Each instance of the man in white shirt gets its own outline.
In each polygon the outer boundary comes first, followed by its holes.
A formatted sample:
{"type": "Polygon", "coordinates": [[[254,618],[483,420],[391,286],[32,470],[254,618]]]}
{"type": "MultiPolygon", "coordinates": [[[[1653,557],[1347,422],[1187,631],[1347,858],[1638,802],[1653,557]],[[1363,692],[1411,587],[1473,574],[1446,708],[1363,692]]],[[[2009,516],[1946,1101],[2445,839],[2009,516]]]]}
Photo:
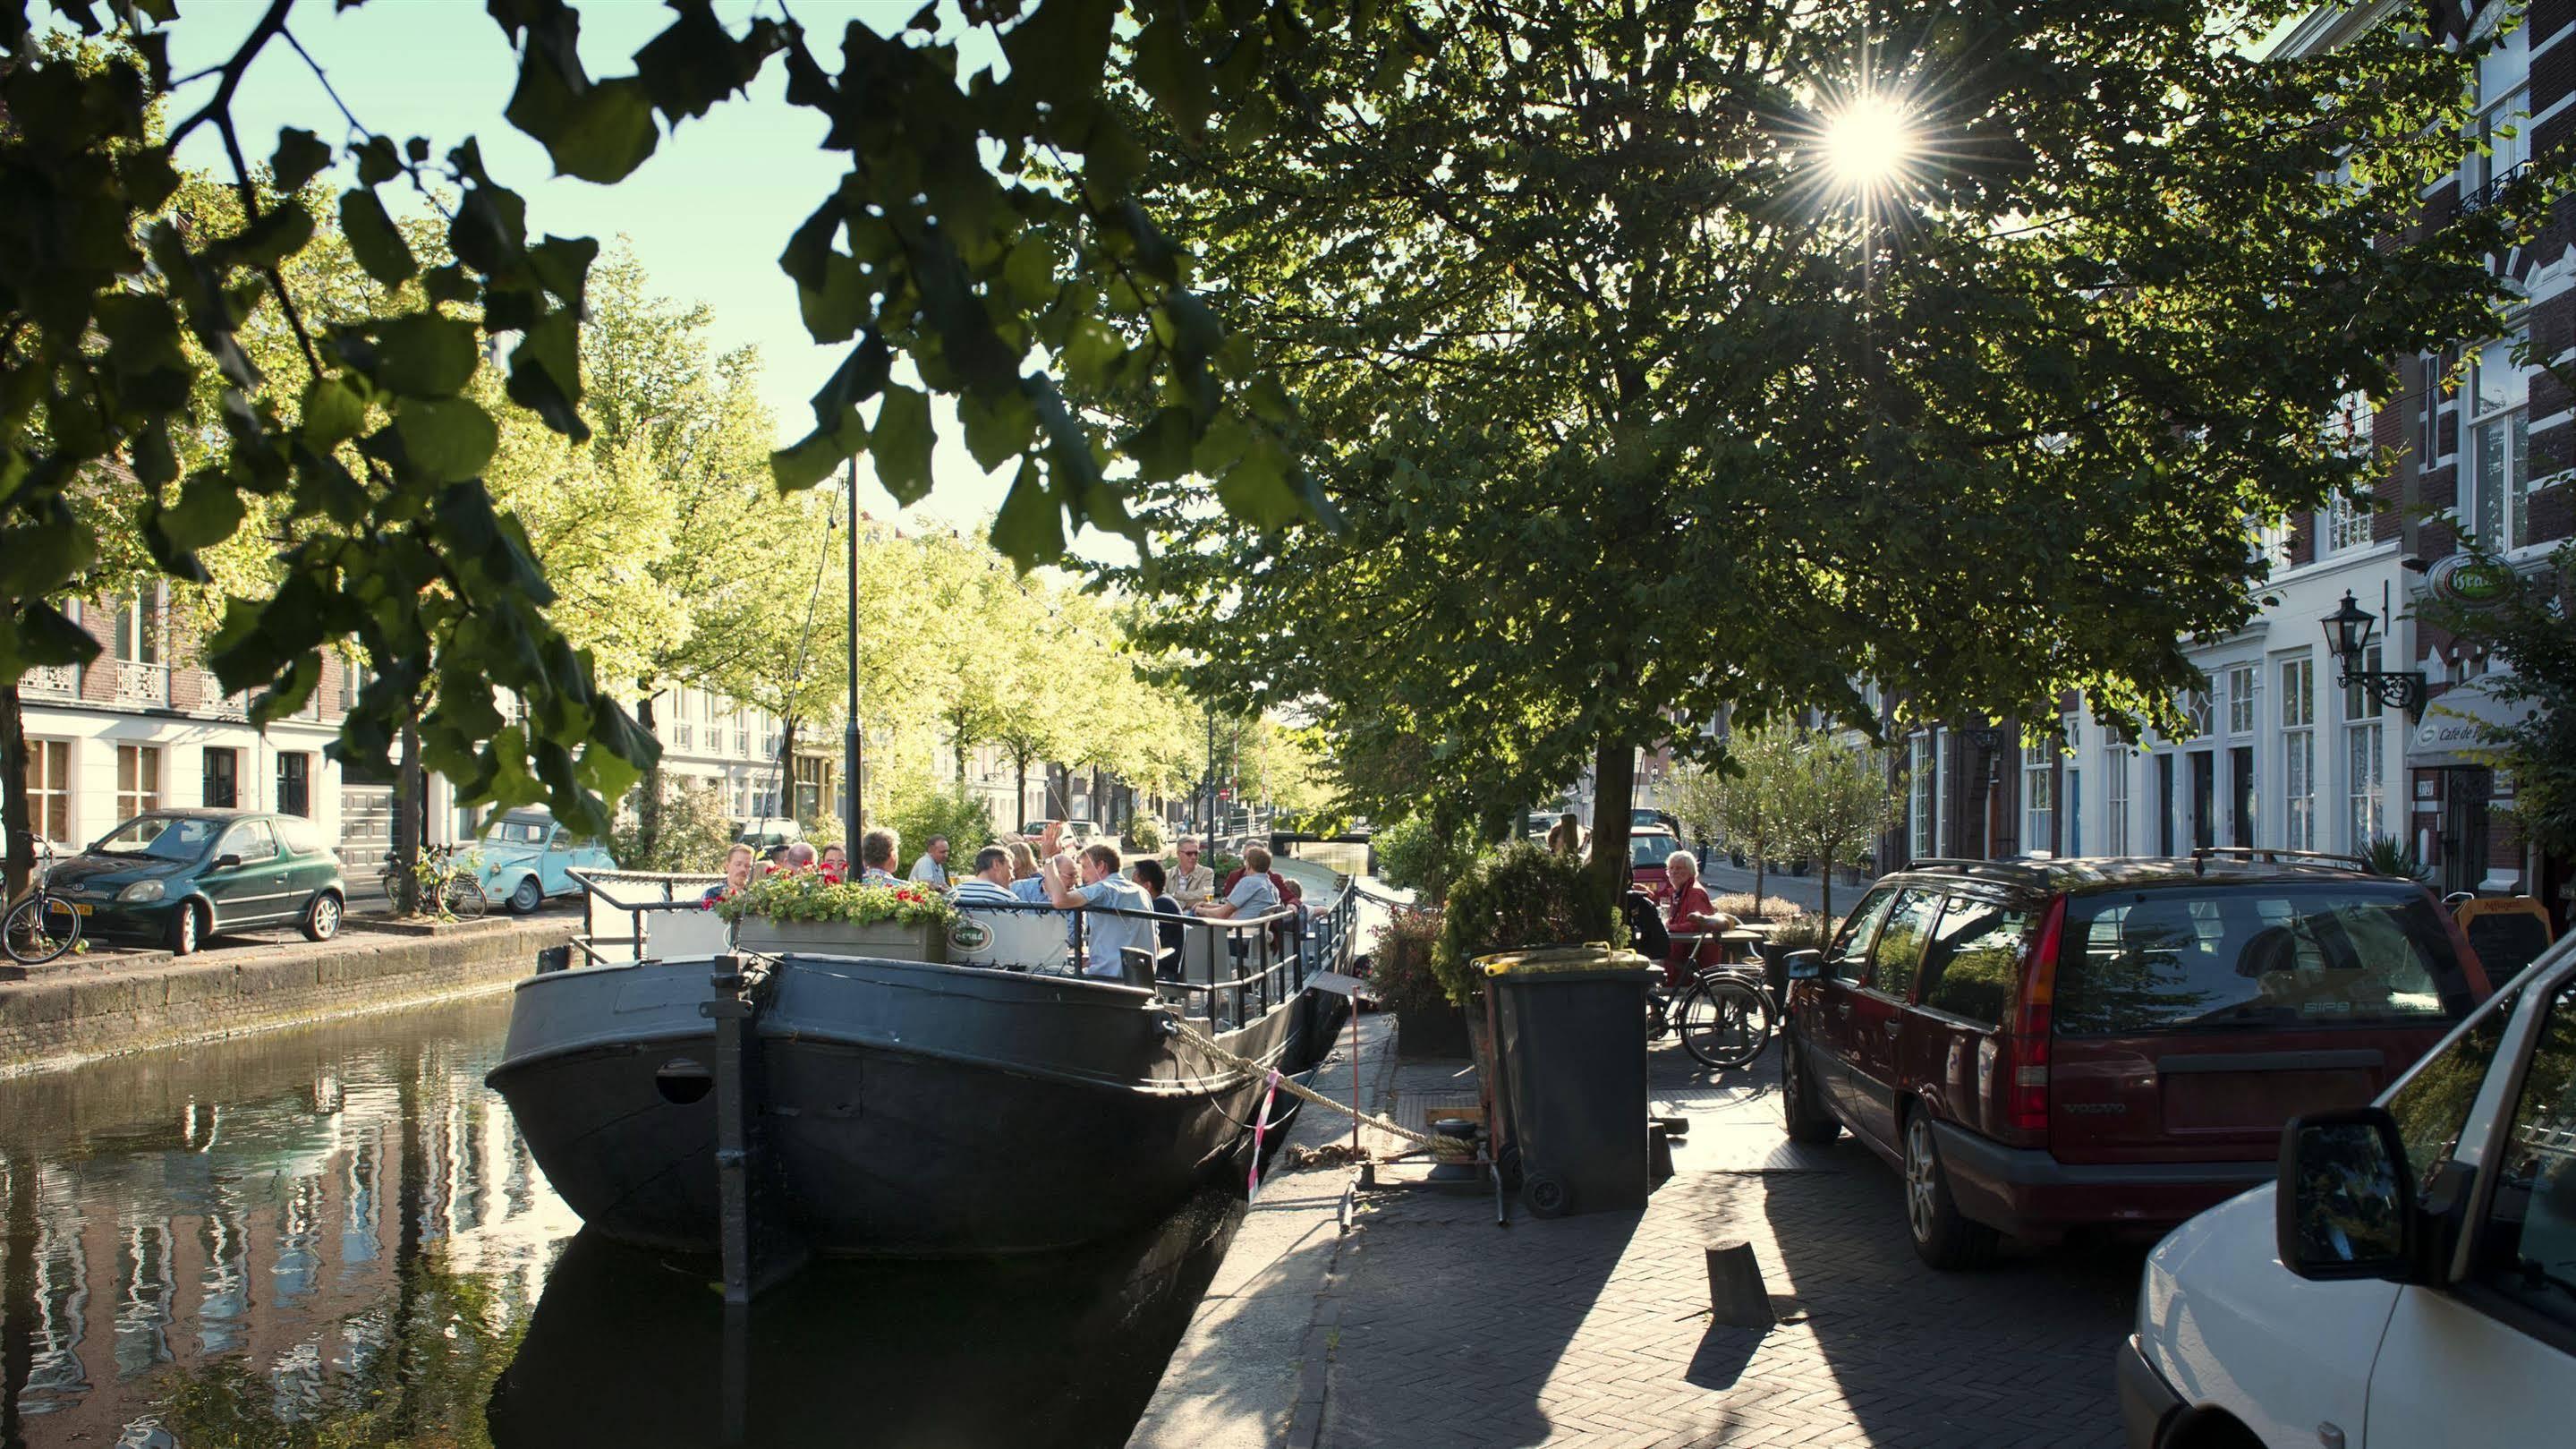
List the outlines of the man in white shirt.
{"type": "Polygon", "coordinates": [[[1196,908],[1196,914],[1214,919],[1252,919],[1276,909],[1280,903],[1278,891],[1268,873],[1273,859],[1265,847],[1255,844],[1247,847],[1244,854],[1244,871],[1224,901],[1206,901],[1196,908]]]}
{"type": "Polygon", "coordinates": [[[1009,852],[998,846],[988,846],[979,852],[975,860],[973,873],[955,885],[950,894],[953,902],[960,906],[1001,904],[1008,905],[1018,903],[1019,899],[1011,890],[1011,866],[1009,852]]]}
{"type": "MultiPolygon", "coordinates": [[[[1065,909],[1099,907],[1150,914],[1152,900],[1139,885],[1121,874],[1118,851],[1105,843],[1088,846],[1077,858],[1082,882],[1077,888],[1069,878],[1064,856],[1051,863],[1046,876],[1050,903],[1065,909]]],[[[1084,919],[1088,955],[1082,973],[1089,977],[1116,980],[1124,975],[1124,949],[1131,947],[1143,949],[1150,964],[1158,945],[1155,923],[1145,914],[1122,916],[1092,910],[1084,919]]]]}
{"type": "Polygon", "coordinates": [[[1213,897],[1215,882],[1212,868],[1202,863],[1203,855],[1201,844],[1195,836],[1183,836],[1177,843],[1177,868],[1169,872],[1170,895],[1185,910],[1192,910],[1213,897]]]}
{"type": "Polygon", "coordinates": [[[950,851],[949,840],[942,835],[930,838],[926,852],[914,863],[908,875],[912,882],[928,884],[944,891],[950,886],[950,878],[946,863],[950,851]]]}

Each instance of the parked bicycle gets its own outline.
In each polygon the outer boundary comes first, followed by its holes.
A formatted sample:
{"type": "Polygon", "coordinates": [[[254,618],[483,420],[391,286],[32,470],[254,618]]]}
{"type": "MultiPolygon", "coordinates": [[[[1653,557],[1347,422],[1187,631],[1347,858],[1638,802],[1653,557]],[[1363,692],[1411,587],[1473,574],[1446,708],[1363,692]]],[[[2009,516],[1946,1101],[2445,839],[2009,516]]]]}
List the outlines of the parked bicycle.
{"type": "MultiPolygon", "coordinates": [[[[485,914],[490,904],[472,858],[461,858],[453,845],[433,844],[424,848],[421,859],[421,904],[458,918],[471,919],[485,914]]],[[[388,901],[396,900],[400,866],[389,858],[378,879],[388,901]]]]}
{"type": "Polygon", "coordinates": [[[1648,992],[1648,1038],[1654,1041],[1669,1032],[1677,1033],[1686,1051],[1698,1062],[1715,1069],[1732,1069],[1749,1065],[1767,1045],[1774,1022],[1768,986],[1757,965],[1738,963],[1695,964],[1690,975],[1677,990],[1651,986],[1648,992]]]}
{"type": "Polygon", "coordinates": [[[82,934],[82,908],[50,889],[48,883],[55,860],[50,843],[40,838],[36,841],[39,858],[32,888],[0,920],[0,949],[13,961],[25,965],[42,965],[59,957],[77,946],[82,934]]]}

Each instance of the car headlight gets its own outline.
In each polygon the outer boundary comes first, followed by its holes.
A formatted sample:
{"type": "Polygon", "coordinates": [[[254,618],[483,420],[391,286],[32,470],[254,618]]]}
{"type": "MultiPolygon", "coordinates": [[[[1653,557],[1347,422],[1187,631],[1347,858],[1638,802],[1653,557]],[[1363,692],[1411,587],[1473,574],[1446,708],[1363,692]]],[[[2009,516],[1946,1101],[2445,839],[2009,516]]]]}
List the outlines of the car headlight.
{"type": "Polygon", "coordinates": [[[165,891],[164,881],[156,880],[142,880],[128,885],[119,892],[117,898],[122,903],[143,903],[157,901],[163,898],[165,891]]]}

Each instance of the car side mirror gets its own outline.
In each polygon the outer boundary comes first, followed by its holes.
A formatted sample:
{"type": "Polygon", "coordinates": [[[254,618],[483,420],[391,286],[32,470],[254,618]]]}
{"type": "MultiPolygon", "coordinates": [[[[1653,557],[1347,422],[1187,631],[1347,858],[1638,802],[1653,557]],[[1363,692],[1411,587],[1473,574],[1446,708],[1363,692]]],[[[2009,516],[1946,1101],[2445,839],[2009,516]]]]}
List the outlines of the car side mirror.
{"type": "Polygon", "coordinates": [[[242,858],[237,854],[228,853],[217,856],[211,864],[210,869],[220,870],[238,868],[242,863],[242,858]]]}
{"type": "Polygon", "coordinates": [[[1824,958],[1821,950],[1805,949],[1788,953],[1784,959],[1785,977],[1790,981],[1813,980],[1822,978],[1824,958]]]}
{"type": "Polygon", "coordinates": [[[2276,1244],[2280,1262],[2298,1277],[2319,1281],[2372,1278],[2406,1282],[2414,1265],[2418,1224],[2409,1198],[2411,1178],[2395,1119],[2383,1108],[2374,1106],[2304,1115],[2291,1120],[2282,1133],[2276,1189],[2276,1244]]]}

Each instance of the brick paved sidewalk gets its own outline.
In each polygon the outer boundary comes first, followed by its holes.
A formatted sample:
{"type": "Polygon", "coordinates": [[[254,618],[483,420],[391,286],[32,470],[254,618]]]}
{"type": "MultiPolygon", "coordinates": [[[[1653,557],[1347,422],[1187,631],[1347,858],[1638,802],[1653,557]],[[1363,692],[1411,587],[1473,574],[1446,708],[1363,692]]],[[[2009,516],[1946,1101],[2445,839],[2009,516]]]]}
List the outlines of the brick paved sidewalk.
{"type": "MultiPolygon", "coordinates": [[[[1671,1445],[2072,1446],[2119,1445],[2111,1353],[2128,1327],[2138,1250],[2019,1250],[1989,1272],[1942,1275],[1920,1265],[1905,1239],[1896,1174],[1847,1138],[1830,1148],[1782,1150],[1768,1069],[1700,1079],[1659,1050],[1654,1097],[1693,1115],[1692,1139],[1646,1210],[1542,1222],[1516,1210],[1510,1228],[1493,1226],[1490,1199],[1400,1193],[1372,1198],[1330,1270],[1307,1341],[1326,1359],[1319,1443],[1338,1449],[1372,1446],[1671,1445]],[[1703,1245],[1731,1239],[1751,1241],[1774,1294],[1793,1295],[1809,1317],[1762,1333],[1709,1326],[1703,1245]]],[[[1410,1065],[1397,1083],[1397,1101],[1453,1085],[1410,1065]]]]}

